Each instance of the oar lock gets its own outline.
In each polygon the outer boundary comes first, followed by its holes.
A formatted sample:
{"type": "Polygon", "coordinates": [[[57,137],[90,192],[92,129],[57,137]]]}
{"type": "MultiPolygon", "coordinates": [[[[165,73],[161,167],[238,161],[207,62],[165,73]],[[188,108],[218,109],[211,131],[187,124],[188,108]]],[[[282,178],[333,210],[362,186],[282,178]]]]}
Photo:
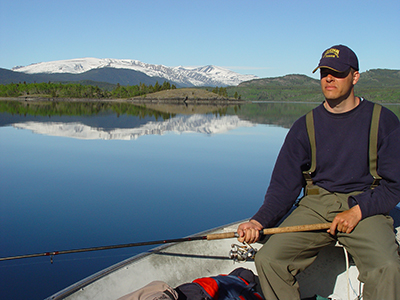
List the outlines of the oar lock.
{"type": "Polygon", "coordinates": [[[257,251],[258,250],[254,248],[247,243],[245,242],[244,241],[243,245],[231,244],[231,249],[229,253],[229,257],[235,261],[233,262],[245,262],[250,259],[253,260],[257,251]]]}

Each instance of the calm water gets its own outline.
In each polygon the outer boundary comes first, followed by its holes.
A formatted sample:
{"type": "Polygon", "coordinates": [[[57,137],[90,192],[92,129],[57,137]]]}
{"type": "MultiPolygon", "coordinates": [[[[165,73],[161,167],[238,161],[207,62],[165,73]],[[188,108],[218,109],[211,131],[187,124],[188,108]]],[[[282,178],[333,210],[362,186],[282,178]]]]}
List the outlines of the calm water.
{"type": "MultiPolygon", "coordinates": [[[[198,107],[160,107],[158,111],[139,109],[122,111],[115,108],[106,107],[92,112],[66,113],[74,108],[46,114],[32,105],[28,110],[19,109],[20,114],[0,113],[0,257],[61,250],[183,237],[201,231],[250,217],[262,203],[276,157],[290,125],[300,116],[318,104],[305,104],[282,105],[274,104],[252,104],[240,107],[222,108],[198,107]]],[[[42,299],[95,272],[124,259],[149,249],[137,247],[124,249],[55,256],[53,264],[45,257],[0,262],[0,299],[42,299]]]]}

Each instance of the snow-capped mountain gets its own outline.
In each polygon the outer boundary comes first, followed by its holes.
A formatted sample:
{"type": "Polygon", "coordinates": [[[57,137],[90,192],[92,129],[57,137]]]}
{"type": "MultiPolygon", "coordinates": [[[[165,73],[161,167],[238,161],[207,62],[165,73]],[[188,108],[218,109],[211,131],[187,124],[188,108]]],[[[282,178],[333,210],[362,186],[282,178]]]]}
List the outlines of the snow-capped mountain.
{"type": "Polygon", "coordinates": [[[144,63],[137,60],[123,59],[114,59],[81,58],[77,59],[64,60],[38,63],[27,66],[17,66],[11,70],[28,74],[60,74],[64,73],[73,74],[81,74],[96,69],[108,68],[133,70],[144,73],[148,76],[153,77],[165,78],[165,80],[179,84],[183,86],[234,86],[244,81],[256,79],[259,77],[252,75],[243,75],[218,66],[188,67],[179,66],[177,67],[168,67],[161,65],[157,65],[144,63]]]}

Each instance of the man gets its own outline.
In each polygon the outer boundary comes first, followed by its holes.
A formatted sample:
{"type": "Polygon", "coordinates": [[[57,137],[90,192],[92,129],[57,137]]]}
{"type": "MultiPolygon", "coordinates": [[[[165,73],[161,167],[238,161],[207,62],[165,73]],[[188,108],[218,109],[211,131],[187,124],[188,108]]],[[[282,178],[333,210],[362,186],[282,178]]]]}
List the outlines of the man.
{"type": "Polygon", "coordinates": [[[400,299],[400,261],[391,218],[387,214],[400,200],[400,127],[398,118],[389,110],[382,107],[380,113],[376,113],[379,119],[373,117],[374,103],[355,96],[354,87],[360,77],[357,57],[351,49],[342,45],[336,45],[324,51],[318,66],[321,76],[320,82],[325,101],[306,116],[302,117],[294,123],[287,136],[277,159],[263,205],[249,222],[238,225],[239,241],[256,242],[259,238],[259,231],[265,228],[274,226],[292,207],[304,186],[306,195],[299,201],[298,206],[280,225],[285,226],[332,222],[330,229],[326,231],[281,234],[272,236],[256,255],[255,261],[265,299],[300,299],[299,288],[295,275],[302,271],[312,263],[321,249],[337,240],[347,249],[352,256],[360,273],[359,278],[364,284],[363,299],[370,300],[384,299],[389,300],[400,299]],[[380,124],[377,130],[370,129],[373,123],[380,124]],[[374,176],[380,182],[375,188],[374,176]],[[376,130],[377,142],[372,138],[376,130]],[[374,156],[378,158],[375,168],[374,156]]]}

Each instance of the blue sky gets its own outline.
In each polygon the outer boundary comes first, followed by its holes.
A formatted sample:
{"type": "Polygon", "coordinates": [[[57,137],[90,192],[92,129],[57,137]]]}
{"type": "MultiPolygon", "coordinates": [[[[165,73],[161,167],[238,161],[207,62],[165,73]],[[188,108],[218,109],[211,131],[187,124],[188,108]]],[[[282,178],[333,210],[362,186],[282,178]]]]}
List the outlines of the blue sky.
{"type": "Polygon", "coordinates": [[[311,73],[316,66],[323,50],[335,44],[349,45],[358,54],[361,71],[378,68],[400,69],[400,0],[363,1],[351,0],[322,1],[292,0],[257,1],[253,0],[171,0],[167,1],[147,0],[135,1],[115,0],[111,1],[93,0],[0,0],[0,67],[10,69],[15,66],[48,61],[87,57],[105,58],[136,59],[146,63],[170,66],[194,66],[215,65],[224,67],[243,74],[252,74],[262,77],[272,77],[290,74],[303,74],[313,77],[319,76],[311,73]]]}

